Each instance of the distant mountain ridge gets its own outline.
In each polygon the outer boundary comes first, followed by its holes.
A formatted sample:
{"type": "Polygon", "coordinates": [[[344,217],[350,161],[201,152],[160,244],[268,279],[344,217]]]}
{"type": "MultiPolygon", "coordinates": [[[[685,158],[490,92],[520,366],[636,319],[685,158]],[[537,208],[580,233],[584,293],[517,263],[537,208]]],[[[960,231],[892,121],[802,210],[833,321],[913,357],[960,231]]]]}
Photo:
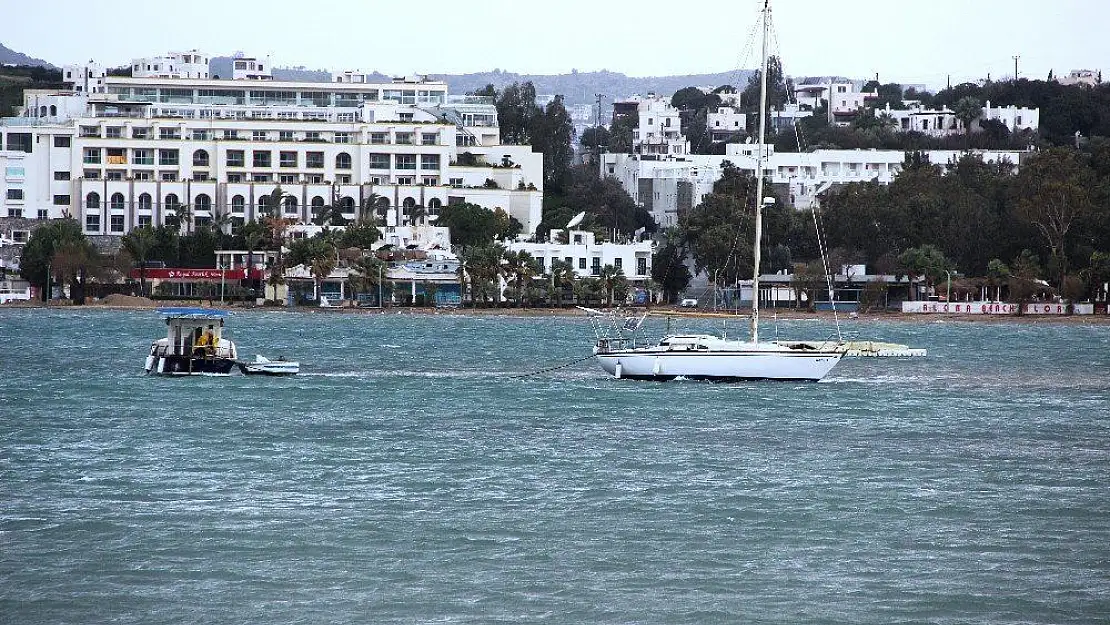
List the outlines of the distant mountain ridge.
{"type": "MultiPolygon", "coordinates": [[[[603,106],[609,106],[615,98],[624,98],[632,95],[654,93],[668,96],[685,87],[715,87],[728,84],[743,88],[753,71],[739,69],[726,72],[698,74],[645,77],[631,77],[619,72],[604,70],[593,72],[579,72],[575,70],[565,74],[523,74],[496,69],[492,71],[463,74],[428,74],[432,78],[445,81],[451,94],[464,94],[491,84],[499,90],[511,84],[532,81],[539,95],[563,95],[567,104],[590,104],[596,102],[597,93],[603,95],[603,106]]],[[[275,67],[272,72],[276,80],[315,82],[331,82],[331,72],[324,70],[312,70],[301,67],[275,67]]],[[[22,54],[0,44],[0,64],[29,65],[56,68],[49,62],[22,54]]],[[[231,56],[213,56],[211,60],[212,71],[225,79],[230,70],[231,56]]],[[[369,73],[370,80],[388,82],[393,77],[376,71],[369,73]]]]}
{"type": "Polygon", "coordinates": [[[0,43],[0,64],[7,65],[19,65],[45,67],[51,69],[57,69],[54,65],[44,60],[32,57],[10,49],[0,43]]]}

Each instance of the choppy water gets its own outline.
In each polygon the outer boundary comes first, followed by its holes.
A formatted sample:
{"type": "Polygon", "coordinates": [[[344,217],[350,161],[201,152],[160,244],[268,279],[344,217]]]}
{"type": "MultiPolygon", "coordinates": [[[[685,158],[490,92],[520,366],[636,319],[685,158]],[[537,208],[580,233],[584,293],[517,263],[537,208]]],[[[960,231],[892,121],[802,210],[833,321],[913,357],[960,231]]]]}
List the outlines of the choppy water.
{"type": "MultiPolygon", "coordinates": [[[[591,361],[525,380],[508,377],[586,355],[592,334],[584,319],[238,313],[228,323],[241,351],[302,359],[305,373],[295,378],[162,379],[140,375],[147,346],[165,328],[153,312],[3,310],[0,318],[0,623],[1106,623],[1110,612],[1110,326],[941,323],[850,325],[863,338],[903,342],[930,349],[927,360],[844,360],[823,384],[647,383],[607,379],[591,361]]],[[[825,337],[826,325],[783,322],[783,334],[825,337]]]]}

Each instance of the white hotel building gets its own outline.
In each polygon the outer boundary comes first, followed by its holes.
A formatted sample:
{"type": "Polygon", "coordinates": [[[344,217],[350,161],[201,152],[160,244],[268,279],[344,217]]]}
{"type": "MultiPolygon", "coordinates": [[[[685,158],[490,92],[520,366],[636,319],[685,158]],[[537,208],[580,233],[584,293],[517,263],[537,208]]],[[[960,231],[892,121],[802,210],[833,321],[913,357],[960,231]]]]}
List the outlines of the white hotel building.
{"type": "MultiPolygon", "coordinates": [[[[676,225],[680,213],[700,204],[704,196],[712,192],[713,184],[721,177],[723,161],[729,161],[741,169],[754,173],[756,166],[755,146],[750,144],[728,144],[726,155],[688,155],[681,157],[661,159],[629,154],[603,154],[601,166],[603,175],[616,178],[637,203],[648,209],[658,224],[664,228],[676,225]]],[[[818,200],[819,194],[836,184],[870,181],[888,185],[900,173],[906,154],[898,150],[835,150],[821,149],[810,152],[775,152],[768,143],[763,167],[765,178],[789,196],[790,203],[797,209],[812,208],[818,200]]],[[[1024,151],[1002,150],[972,150],[988,162],[1008,161],[1016,166],[1030,153],[1024,151]]],[[[945,168],[959,159],[964,152],[952,150],[924,151],[931,162],[945,168]]]]}
{"type": "MultiPolygon", "coordinates": [[[[416,78],[399,78],[383,85],[345,80],[329,83],[260,80],[221,80],[179,76],[112,77],[95,68],[90,72],[67,67],[74,89],[62,92],[28,91],[22,116],[0,120],[0,216],[42,219],[74,216],[89,235],[121,235],[140,225],[165,223],[171,215],[188,215],[190,228],[226,214],[238,225],[267,211],[270,193],[279,185],[284,193],[282,215],[305,224],[325,205],[340,204],[345,217],[352,220],[368,203],[389,228],[409,226],[416,206],[433,222],[442,206],[460,201],[504,210],[532,233],[540,221],[542,206],[542,155],[525,146],[501,145],[495,107],[488,98],[449,96],[445,83],[416,78]]],[[[173,71],[195,73],[201,53],[189,51],[173,71]]]]}

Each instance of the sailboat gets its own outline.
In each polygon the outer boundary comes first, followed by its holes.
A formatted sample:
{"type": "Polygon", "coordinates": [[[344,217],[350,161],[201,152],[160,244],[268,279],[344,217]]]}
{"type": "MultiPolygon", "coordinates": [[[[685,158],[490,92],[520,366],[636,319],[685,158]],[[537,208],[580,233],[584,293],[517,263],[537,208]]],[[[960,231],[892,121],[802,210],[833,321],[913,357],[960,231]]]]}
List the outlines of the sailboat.
{"type": "Polygon", "coordinates": [[[740,341],[706,334],[666,335],[656,345],[636,346],[635,333],[646,315],[615,324],[615,335],[606,333],[601,322],[607,315],[592,309],[585,309],[594,322],[598,337],[594,350],[595,357],[604,370],[617,378],[652,380],[689,379],[726,381],[741,380],[781,380],[818,381],[825,377],[848,351],[843,341],[760,341],[759,336],[759,305],[763,194],[763,170],[767,99],[769,0],[764,0],[762,27],[762,63],[760,97],[759,147],[757,151],[754,252],[750,340],[740,341]]]}

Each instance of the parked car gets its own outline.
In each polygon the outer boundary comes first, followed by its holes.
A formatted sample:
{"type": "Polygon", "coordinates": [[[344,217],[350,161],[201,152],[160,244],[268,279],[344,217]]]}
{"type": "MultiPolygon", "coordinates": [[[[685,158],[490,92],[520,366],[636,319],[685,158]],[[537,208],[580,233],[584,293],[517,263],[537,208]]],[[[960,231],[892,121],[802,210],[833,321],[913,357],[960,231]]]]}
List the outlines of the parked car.
{"type": "Polygon", "coordinates": [[[694,298],[685,298],[681,300],[680,306],[684,308],[696,308],[698,305],[698,300],[694,298]]]}

